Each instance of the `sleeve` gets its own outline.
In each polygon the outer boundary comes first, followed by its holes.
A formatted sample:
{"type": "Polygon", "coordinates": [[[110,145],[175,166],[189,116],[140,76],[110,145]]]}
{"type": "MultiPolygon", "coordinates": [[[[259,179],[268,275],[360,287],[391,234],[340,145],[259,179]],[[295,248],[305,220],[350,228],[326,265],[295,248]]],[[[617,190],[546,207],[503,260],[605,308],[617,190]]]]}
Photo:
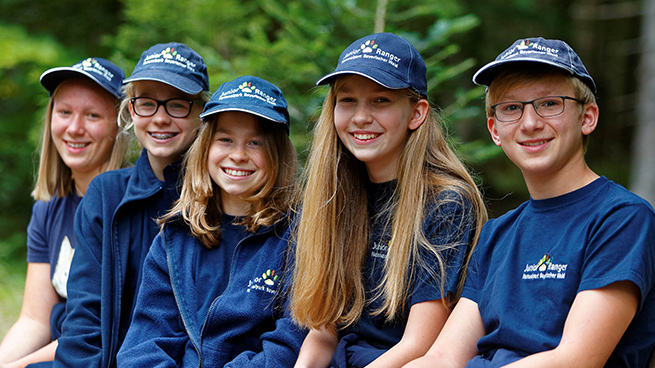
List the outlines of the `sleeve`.
{"type": "Polygon", "coordinates": [[[186,346],[191,343],[188,334],[180,323],[181,317],[170,280],[166,254],[162,234],[157,234],[144,261],[142,279],[131,323],[124,341],[117,355],[117,367],[176,367],[184,365],[190,365],[191,356],[184,357],[186,346]]]}
{"type": "Polygon", "coordinates": [[[224,366],[226,368],[246,368],[269,367],[293,367],[298,355],[303,341],[306,335],[307,331],[296,325],[288,315],[286,315],[276,321],[276,328],[272,331],[264,333],[261,337],[262,343],[262,352],[245,351],[236,356],[233,360],[224,366]]]}
{"type": "Polygon", "coordinates": [[[48,235],[46,231],[47,203],[42,201],[36,201],[33,206],[32,211],[31,218],[27,228],[27,262],[34,263],[49,263],[48,242],[48,235]]]}
{"type": "Polygon", "coordinates": [[[470,235],[474,232],[475,220],[469,202],[462,197],[452,193],[440,197],[434,207],[428,210],[427,220],[424,225],[424,232],[428,240],[433,246],[433,251],[440,253],[440,259],[430,252],[426,250],[421,258],[421,262],[417,263],[417,276],[411,301],[412,305],[420,302],[444,298],[440,290],[442,277],[441,268],[445,271],[444,293],[453,295],[457,293],[461,272],[469,247],[470,235]]]}
{"type": "Polygon", "coordinates": [[[597,230],[591,234],[586,250],[580,285],[578,291],[600,288],[618,281],[630,281],[636,284],[640,289],[642,298],[640,303],[644,303],[644,297],[655,282],[654,278],[655,262],[655,215],[651,209],[644,204],[622,206],[615,209],[603,218],[596,226],[597,230]]]}
{"type": "MultiPolygon", "coordinates": [[[[101,294],[103,290],[102,279],[102,220],[100,191],[93,181],[81,202],[75,216],[75,235],[78,240],[72,263],[67,286],[68,294],[66,309],[67,315],[62,327],[62,335],[59,339],[58,347],[55,356],[54,367],[98,367],[102,366],[103,352],[101,327],[101,294]]],[[[106,312],[111,310],[112,306],[106,306],[106,312]]]]}

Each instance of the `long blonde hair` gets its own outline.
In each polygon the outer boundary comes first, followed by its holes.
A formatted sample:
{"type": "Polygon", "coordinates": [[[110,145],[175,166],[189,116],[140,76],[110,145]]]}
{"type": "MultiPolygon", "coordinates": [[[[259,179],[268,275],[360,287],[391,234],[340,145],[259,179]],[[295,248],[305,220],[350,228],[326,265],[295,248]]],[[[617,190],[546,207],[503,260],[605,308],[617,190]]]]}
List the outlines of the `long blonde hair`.
{"type": "MultiPolygon", "coordinates": [[[[216,115],[214,119],[201,125],[198,136],[186,154],[183,164],[185,173],[180,197],[172,209],[158,221],[163,228],[168,220],[179,214],[190,227],[192,234],[208,248],[212,248],[218,245],[221,239],[220,220],[222,215],[221,206],[220,189],[212,180],[208,171],[208,157],[211,144],[218,125],[216,115]]],[[[296,151],[287,134],[280,124],[259,119],[259,127],[264,138],[268,165],[268,176],[265,184],[245,200],[251,203],[250,209],[242,222],[250,232],[256,232],[260,226],[271,226],[284,217],[290,208],[291,198],[294,192],[296,155],[296,151]]]]}
{"type": "MultiPolygon", "coordinates": [[[[367,303],[362,271],[365,260],[370,229],[366,188],[367,176],[364,164],[355,158],[340,141],[334,127],[334,113],[336,93],[343,84],[343,78],[337,78],[330,88],[314,131],[314,135],[302,181],[304,192],[301,196],[301,216],[297,226],[294,279],[291,288],[290,312],[300,325],[312,328],[320,328],[333,323],[345,328],[359,319],[367,303]]],[[[473,179],[448,145],[442,131],[440,116],[431,108],[424,122],[418,129],[410,132],[399,161],[397,172],[397,183],[392,202],[388,206],[391,216],[391,239],[385,263],[383,281],[376,296],[382,299],[382,305],[375,313],[383,313],[389,322],[403,311],[416,267],[410,263],[418,254],[433,253],[439,263],[438,272],[443,293],[445,282],[444,260],[441,253],[450,246],[430,244],[422,229],[425,216],[423,209],[443,191],[454,191],[465,209],[465,201],[470,203],[471,211],[463,216],[473,216],[474,232],[469,239],[468,249],[456,295],[441,298],[449,306],[458,299],[471,252],[478,238],[480,229],[487,218],[486,207],[473,179]]],[[[415,104],[421,98],[416,92],[407,89],[410,100],[415,104]]],[[[419,267],[435,268],[418,260],[419,267]]]]}
{"type": "MultiPolygon", "coordinates": [[[[40,157],[35,186],[31,194],[35,200],[49,201],[56,193],[58,197],[65,197],[73,191],[73,184],[74,182],[71,169],[65,164],[56,148],[52,138],[51,129],[51,125],[54,102],[60,90],[62,83],[60,83],[53,92],[50,98],[42,126],[40,149],[40,157]]],[[[118,127],[109,160],[106,163],[101,171],[113,170],[127,165],[125,158],[130,139],[129,130],[117,120],[118,127]]],[[[116,98],[114,106],[118,108],[120,100],[116,98]]]]}

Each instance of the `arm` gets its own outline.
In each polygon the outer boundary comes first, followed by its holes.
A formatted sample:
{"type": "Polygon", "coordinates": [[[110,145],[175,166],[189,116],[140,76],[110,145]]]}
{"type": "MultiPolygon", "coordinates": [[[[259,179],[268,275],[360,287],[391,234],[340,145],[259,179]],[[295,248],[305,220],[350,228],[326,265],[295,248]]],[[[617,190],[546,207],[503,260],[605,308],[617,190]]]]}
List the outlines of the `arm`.
{"type": "Polygon", "coordinates": [[[399,367],[425,354],[437,337],[442,329],[450,313],[447,307],[442,304],[441,300],[435,300],[415,304],[411,307],[407,323],[402,338],[398,343],[367,366],[368,368],[399,367]]]}
{"type": "Polygon", "coordinates": [[[49,343],[49,344],[30,354],[13,362],[6,364],[0,364],[0,368],[24,368],[28,365],[33,363],[46,362],[51,362],[54,358],[55,352],[58,345],[58,341],[56,340],[49,343]]]}
{"type": "Polygon", "coordinates": [[[313,367],[328,367],[335,349],[338,343],[338,339],[335,326],[330,326],[319,330],[313,329],[308,333],[302,345],[298,358],[294,367],[296,368],[313,367]]]}
{"type": "Polygon", "coordinates": [[[566,319],[561,342],[555,349],[531,355],[507,366],[512,368],[529,367],[564,367],[568,366],[585,367],[603,367],[636,313],[639,301],[640,291],[634,283],[627,281],[620,281],[599,289],[588,290],[578,293],[566,319]]]}
{"type": "Polygon", "coordinates": [[[413,361],[403,367],[408,368],[449,367],[464,367],[468,361],[474,357],[477,353],[477,341],[485,335],[484,326],[479,312],[477,303],[467,298],[461,298],[446,322],[441,332],[434,343],[425,356],[413,361]]]}
{"type": "MultiPolygon", "coordinates": [[[[161,235],[157,235],[144,261],[142,279],[129,329],[117,356],[117,367],[175,367],[182,366],[186,346],[189,341],[189,336],[184,328],[180,324],[181,317],[170,280],[166,256],[161,235]]],[[[184,365],[191,365],[186,360],[184,365]]]]}
{"type": "MultiPolygon", "coordinates": [[[[8,363],[27,356],[39,350],[51,342],[50,325],[50,314],[54,305],[60,300],[50,281],[50,265],[46,263],[28,263],[23,303],[19,317],[7,333],[0,346],[0,363],[8,363]]],[[[54,359],[54,349],[49,356],[35,357],[46,361],[54,359]]],[[[30,360],[30,362],[36,362],[42,360],[30,360]]]]}

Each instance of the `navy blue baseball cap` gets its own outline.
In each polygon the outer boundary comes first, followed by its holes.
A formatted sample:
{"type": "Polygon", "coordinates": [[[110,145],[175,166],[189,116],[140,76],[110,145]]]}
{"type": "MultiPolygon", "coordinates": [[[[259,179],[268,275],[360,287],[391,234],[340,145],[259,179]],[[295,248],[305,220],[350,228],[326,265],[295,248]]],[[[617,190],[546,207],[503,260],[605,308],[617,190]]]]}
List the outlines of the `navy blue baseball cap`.
{"type": "Polygon", "coordinates": [[[529,62],[545,64],[562,69],[581,80],[590,87],[594,94],[597,92],[596,85],[580,58],[576,53],[568,44],[561,40],[545,39],[541,37],[533,38],[520,39],[516,41],[508,48],[499,55],[494,61],[487,64],[478,70],[473,77],[473,83],[488,87],[498,72],[503,67],[510,64],[519,62],[524,63],[529,62]]]}
{"type": "Polygon", "coordinates": [[[197,94],[203,91],[209,91],[209,80],[206,66],[202,57],[196,52],[187,46],[181,43],[172,42],[170,43],[154,45],[143,53],[133,72],[130,77],[124,80],[124,84],[136,81],[144,81],[148,80],[164,83],[174,87],[188,94],[193,95],[197,94]]]}
{"type": "Polygon", "coordinates": [[[215,114],[227,111],[238,111],[252,114],[257,116],[283,125],[288,133],[290,121],[288,111],[288,106],[282,92],[278,87],[267,81],[257,77],[247,75],[222,84],[219,88],[212,96],[209,102],[205,104],[203,113],[200,116],[204,122],[211,120],[215,114]]]}
{"type": "Polygon", "coordinates": [[[335,71],[318,80],[317,85],[331,83],[334,77],[344,74],[356,74],[366,77],[387,88],[394,89],[410,88],[427,98],[427,90],[426,67],[424,61],[414,46],[404,38],[391,33],[375,33],[356,40],[341,53],[335,71]]]}
{"type": "Polygon", "coordinates": [[[68,79],[83,76],[87,77],[99,85],[106,90],[116,98],[122,98],[121,86],[125,75],[122,69],[104,58],[87,58],[69,67],[58,67],[47,70],[40,77],[41,84],[52,94],[60,83],[68,79]]]}

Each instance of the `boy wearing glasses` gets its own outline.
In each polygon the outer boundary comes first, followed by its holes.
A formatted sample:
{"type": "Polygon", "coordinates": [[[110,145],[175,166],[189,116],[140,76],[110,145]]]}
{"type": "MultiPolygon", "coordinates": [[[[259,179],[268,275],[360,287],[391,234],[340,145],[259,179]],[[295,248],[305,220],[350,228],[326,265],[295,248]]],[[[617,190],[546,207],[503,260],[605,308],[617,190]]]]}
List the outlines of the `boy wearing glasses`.
{"type": "Polygon", "coordinates": [[[407,367],[560,367],[565,366],[604,367],[646,367],[655,343],[655,212],[647,202],[618,185],[594,173],[585,162],[584,154],[587,137],[597,126],[599,110],[595,100],[595,83],[576,53],[563,41],[531,38],[519,40],[474,75],[474,83],[488,87],[486,97],[487,127],[493,140],[521,171],[531,196],[530,200],[504,215],[485,224],[477,247],[471,260],[462,297],[430,351],[422,358],[410,363],[407,367]]]}

